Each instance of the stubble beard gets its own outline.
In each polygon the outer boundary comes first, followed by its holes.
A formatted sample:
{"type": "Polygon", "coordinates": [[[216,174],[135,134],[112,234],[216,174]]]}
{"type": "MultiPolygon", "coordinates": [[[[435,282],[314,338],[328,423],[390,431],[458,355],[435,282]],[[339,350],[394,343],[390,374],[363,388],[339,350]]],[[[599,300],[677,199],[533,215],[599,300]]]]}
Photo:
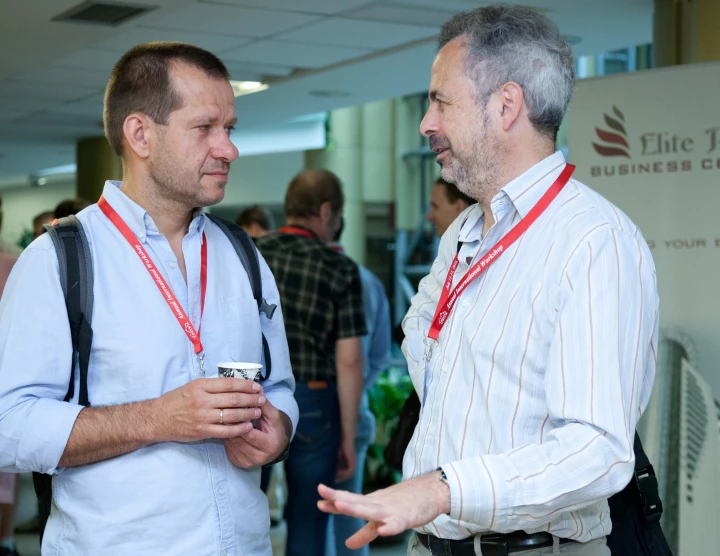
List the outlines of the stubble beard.
{"type": "Polygon", "coordinates": [[[489,118],[486,114],[481,122],[480,131],[471,141],[473,148],[471,153],[467,156],[460,158],[453,156],[448,164],[442,165],[442,177],[447,181],[455,184],[461,192],[480,202],[489,201],[497,192],[499,185],[499,178],[502,152],[495,137],[489,131],[489,118]]]}

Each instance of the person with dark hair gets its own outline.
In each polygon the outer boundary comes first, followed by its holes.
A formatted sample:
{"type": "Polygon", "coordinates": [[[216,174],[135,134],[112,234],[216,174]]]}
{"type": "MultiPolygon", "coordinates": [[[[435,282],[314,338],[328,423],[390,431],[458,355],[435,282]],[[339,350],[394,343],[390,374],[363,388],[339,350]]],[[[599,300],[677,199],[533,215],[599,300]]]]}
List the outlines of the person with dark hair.
{"type": "Polygon", "coordinates": [[[432,189],[430,208],[426,219],[435,226],[438,236],[442,237],[447,229],[458,216],[470,206],[476,203],[476,201],[459,190],[456,185],[439,178],[432,189]]]}
{"type": "MultiPolygon", "coordinates": [[[[260,467],[284,457],[298,417],[282,312],[261,316],[245,268],[223,230],[202,211],[222,200],[231,164],[239,154],[229,137],[236,122],[233,93],[224,64],[213,54],[188,44],[159,42],[139,45],[124,54],[112,71],[105,96],[106,136],[123,160],[123,182],[106,181],[100,201],[77,214],[88,241],[93,274],[92,337],[87,378],[89,405],[80,405],[79,370],[75,363],[58,259],[50,235],[44,233],[27,248],[13,270],[0,309],[0,341],[5,348],[0,359],[0,471],[52,474],[52,506],[42,540],[42,553],[77,554],[185,554],[212,556],[248,554],[271,556],[267,499],[259,487],[260,467]],[[256,364],[264,361],[263,336],[267,341],[273,373],[261,383],[233,378],[218,378],[217,364],[236,361],[256,364]],[[72,376],[71,398],[64,402],[72,376]]],[[[259,258],[263,295],[268,305],[279,305],[279,293],[267,264],[259,258]]]]}
{"type": "Polygon", "coordinates": [[[49,224],[54,220],[55,216],[54,211],[46,211],[37,215],[33,220],[33,240],[40,236],[43,232],[43,227],[45,224],[49,224]]]}
{"type": "Polygon", "coordinates": [[[275,228],[273,216],[266,208],[256,204],[243,210],[236,219],[236,223],[244,229],[252,238],[256,239],[264,236],[272,232],[275,228]]]}
{"type": "Polygon", "coordinates": [[[91,201],[81,198],[75,198],[71,199],[67,199],[60,202],[56,207],[54,211],[54,217],[58,219],[66,217],[71,215],[75,215],[84,209],[92,205],[91,201]]]}
{"type": "Polygon", "coordinates": [[[292,365],[297,382],[295,394],[300,413],[297,436],[291,444],[289,457],[285,464],[288,494],[285,516],[288,530],[286,553],[291,556],[322,555],[325,549],[328,517],[318,509],[317,484],[345,481],[354,475],[356,463],[355,443],[360,401],[363,389],[363,361],[361,339],[366,333],[361,280],[357,265],[345,256],[329,249],[327,245],[340,229],[344,198],[339,178],[327,170],[306,170],[294,177],[290,183],[285,198],[286,226],[274,233],[257,240],[257,245],[274,274],[285,312],[285,322],[292,365]]]}
{"type": "Polygon", "coordinates": [[[444,179],[478,202],[446,230],[430,273],[421,282],[404,322],[404,350],[410,376],[423,408],[403,459],[403,483],[363,496],[319,486],[322,510],[361,517],[369,523],[346,542],[354,549],[377,537],[414,529],[408,548],[409,555],[452,554],[563,554],[579,556],[609,556],[606,538],[612,526],[607,499],[627,486],[634,473],[634,430],[648,402],[655,372],[658,334],[658,296],[653,258],[641,232],[626,215],[588,187],[571,178],[574,168],[553,145],[572,93],[574,70],[571,50],[554,23],[534,9],[499,4],[456,15],[443,25],[431,74],[428,110],[420,127],[436,154],[444,179]]]}

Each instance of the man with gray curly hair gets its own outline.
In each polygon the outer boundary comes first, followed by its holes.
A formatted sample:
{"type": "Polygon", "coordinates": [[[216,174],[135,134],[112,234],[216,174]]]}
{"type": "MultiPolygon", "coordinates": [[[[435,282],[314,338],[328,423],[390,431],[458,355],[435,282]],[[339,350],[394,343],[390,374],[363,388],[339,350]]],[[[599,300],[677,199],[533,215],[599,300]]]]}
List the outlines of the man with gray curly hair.
{"type": "Polygon", "coordinates": [[[414,529],[407,554],[475,555],[548,554],[606,556],[611,523],[607,499],[628,485],[634,469],[633,437],[636,424],[649,399],[655,371],[658,328],[658,301],[654,264],[642,234],[624,213],[571,176],[574,169],[554,147],[555,138],[571,97],[574,79],[572,54],[553,22],[532,9],[499,5],[456,15],[443,26],[431,75],[429,108],[420,128],[437,155],[443,178],[479,203],[466,209],[445,232],[430,274],[423,279],[403,324],[406,338],[403,347],[411,377],[422,404],[419,421],[405,453],[402,483],[364,497],[320,486],[322,510],[361,517],[370,522],[346,542],[349,547],[359,547],[377,537],[414,529]]]}

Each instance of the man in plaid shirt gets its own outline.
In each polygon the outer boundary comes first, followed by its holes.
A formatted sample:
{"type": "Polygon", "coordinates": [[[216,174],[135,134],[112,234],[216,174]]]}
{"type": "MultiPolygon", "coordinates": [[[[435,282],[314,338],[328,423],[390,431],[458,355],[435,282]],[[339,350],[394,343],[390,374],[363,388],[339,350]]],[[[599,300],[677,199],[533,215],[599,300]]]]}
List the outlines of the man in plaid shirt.
{"type": "Polygon", "coordinates": [[[300,411],[300,420],[285,467],[289,493],[286,514],[288,528],[287,555],[324,554],[328,514],[319,511],[317,486],[347,479],[353,475],[356,461],[355,441],[360,400],[363,387],[363,362],[360,339],[366,332],[361,280],[358,268],[351,260],[326,246],[340,229],[344,199],[339,178],[326,170],[303,171],[290,182],[285,199],[286,226],[276,233],[257,239],[257,246],[273,273],[280,293],[292,366],[297,383],[295,393],[300,411]]]}

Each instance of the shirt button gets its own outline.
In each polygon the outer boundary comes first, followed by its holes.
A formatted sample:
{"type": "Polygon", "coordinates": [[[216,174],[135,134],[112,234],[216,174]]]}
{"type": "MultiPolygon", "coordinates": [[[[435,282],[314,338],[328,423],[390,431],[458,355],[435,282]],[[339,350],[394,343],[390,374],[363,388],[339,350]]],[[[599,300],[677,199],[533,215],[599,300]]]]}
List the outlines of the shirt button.
{"type": "Polygon", "coordinates": [[[446,373],[447,371],[447,366],[443,364],[441,368],[442,372],[442,373],[446,373]]]}
{"type": "Polygon", "coordinates": [[[170,262],[170,265],[169,265],[171,269],[175,269],[177,265],[173,262],[170,262]]]}
{"type": "Polygon", "coordinates": [[[219,488],[217,492],[219,495],[223,495],[224,494],[224,490],[221,488],[219,488]]]}
{"type": "Polygon", "coordinates": [[[142,240],[145,238],[145,234],[144,233],[140,233],[138,236],[139,239],[142,240]]]}
{"type": "Polygon", "coordinates": [[[468,300],[464,300],[462,303],[463,308],[464,307],[467,307],[469,305],[469,301],[468,300]]]}

